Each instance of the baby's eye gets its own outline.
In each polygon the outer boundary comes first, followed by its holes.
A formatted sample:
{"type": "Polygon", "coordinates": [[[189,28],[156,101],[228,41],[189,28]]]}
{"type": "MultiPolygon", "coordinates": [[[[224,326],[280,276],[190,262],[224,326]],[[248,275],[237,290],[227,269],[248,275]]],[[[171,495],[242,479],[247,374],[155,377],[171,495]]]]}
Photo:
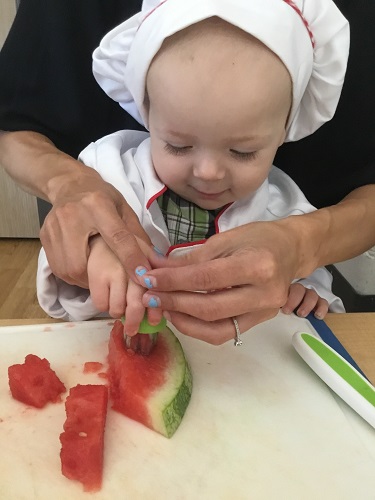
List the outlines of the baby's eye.
{"type": "Polygon", "coordinates": [[[176,156],[180,156],[186,154],[191,148],[191,146],[175,146],[168,143],[167,142],[164,146],[165,151],[176,156]]]}
{"type": "Polygon", "coordinates": [[[257,151],[247,152],[242,152],[232,149],[230,149],[230,152],[236,159],[245,161],[250,160],[252,160],[256,158],[258,152],[257,151]]]}

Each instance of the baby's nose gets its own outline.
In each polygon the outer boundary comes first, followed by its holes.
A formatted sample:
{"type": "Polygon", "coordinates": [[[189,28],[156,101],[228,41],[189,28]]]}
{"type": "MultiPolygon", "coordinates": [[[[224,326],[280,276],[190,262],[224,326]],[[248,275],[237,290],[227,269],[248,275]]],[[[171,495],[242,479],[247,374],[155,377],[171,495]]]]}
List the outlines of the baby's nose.
{"type": "Polygon", "coordinates": [[[210,157],[204,157],[195,163],[193,171],[195,176],[201,179],[206,181],[223,179],[225,175],[225,170],[224,168],[217,159],[210,157]]]}

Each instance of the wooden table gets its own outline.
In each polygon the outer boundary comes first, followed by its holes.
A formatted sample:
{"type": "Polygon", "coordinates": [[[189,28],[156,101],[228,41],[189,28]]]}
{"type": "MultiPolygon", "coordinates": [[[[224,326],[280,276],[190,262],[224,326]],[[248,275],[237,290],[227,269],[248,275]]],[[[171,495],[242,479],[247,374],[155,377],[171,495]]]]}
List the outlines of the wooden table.
{"type": "MultiPolygon", "coordinates": [[[[325,320],[328,325],[369,379],[375,386],[375,313],[355,313],[337,314],[329,313],[325,320]]],[[[32,324],[50,323],[58,321],[51,319],[41,318],[39,319],[22,319],[0,320],[0,326],[6,326],[32,324]]]]}

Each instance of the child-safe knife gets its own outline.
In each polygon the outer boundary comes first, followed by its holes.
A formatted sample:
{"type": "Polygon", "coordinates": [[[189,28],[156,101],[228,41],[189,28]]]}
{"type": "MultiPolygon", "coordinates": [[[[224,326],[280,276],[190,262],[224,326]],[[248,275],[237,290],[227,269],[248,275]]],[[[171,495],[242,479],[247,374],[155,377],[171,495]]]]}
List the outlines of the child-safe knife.
{"type": "Polygon", "coordinates": [[[293,337],[292,342],[295,349],[315,373],[338,395],[364,419],[375,429],[375,387],[354,367],[337,352],[316,336],[310,333],[296,332],[293,337]]]}

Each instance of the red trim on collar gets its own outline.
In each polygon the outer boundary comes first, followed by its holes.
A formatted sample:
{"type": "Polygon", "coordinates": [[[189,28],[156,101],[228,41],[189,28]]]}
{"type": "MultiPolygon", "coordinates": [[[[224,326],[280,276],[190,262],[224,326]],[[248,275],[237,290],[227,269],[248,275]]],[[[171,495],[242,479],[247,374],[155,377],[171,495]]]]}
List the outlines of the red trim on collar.
{"type": "MultiPolygon", "coordinates": [[[[197,245],[203,244],[207,242],[207,239],[202,239],[196,241],[183,243],[170,246],[166,254],[167,257],[173,250],[180,248],[185,248],[197,245]]],[[[223,207],[223,208],[220,212],[216,217],[215,220],[215,232],[219,234],[218,220],[221,216],[233,203],[234,202],[232,202],[223,207]]]]}
{"type": "Polygon", "coordinates": [[[182,248],[194,246],[199,244],[203,244],[206,243],[207,239],[201,239],[203,240],[198,240],[196,241],[183,243],[170,246],[166,254],[167,257],[173,250],[174,250],[178,248],[182,248]]]}
{"type": "Polygon", "coordinates": [[[215,218],[215,232],[218,233],[220,232],[218,222],[219,224],[219,219],[222,215],[233,203],[234,202],[231,202],[223,207],[223,208],[215,218]]]}
{"type": "Polygon", "coordinates": [[[167,190],[167,186],[164,186],[163,188],[149,199],[146,205],[146,208],[149,209],[149,208],[155,199],[156,199],[160,196],[167,190]]]}

